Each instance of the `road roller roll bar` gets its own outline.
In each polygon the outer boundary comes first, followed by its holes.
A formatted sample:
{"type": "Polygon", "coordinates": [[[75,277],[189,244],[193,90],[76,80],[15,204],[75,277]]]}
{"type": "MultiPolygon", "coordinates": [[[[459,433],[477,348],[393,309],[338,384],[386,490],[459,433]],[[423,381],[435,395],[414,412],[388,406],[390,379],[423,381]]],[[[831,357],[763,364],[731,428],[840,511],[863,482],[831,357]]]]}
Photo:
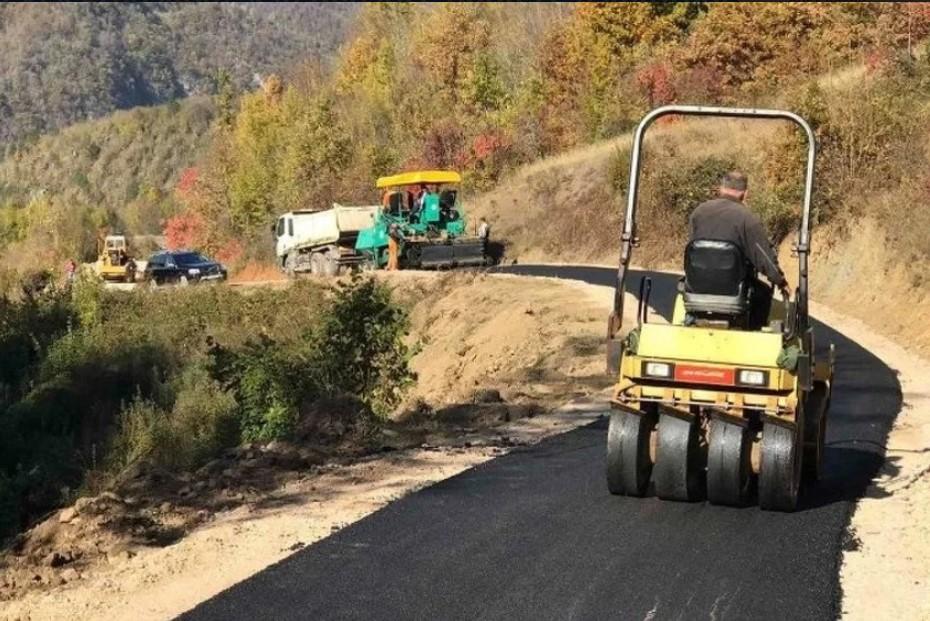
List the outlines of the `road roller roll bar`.
{"type": "Polygon", "coordinates": [[[798,323],[796,329],[799,334],[806,335],[809,327],[808,312],[808,260],[810,248],[811,205],[814,183],[814,167],[816,152],[816,141],[813,130],[808,122],[798,115],[789,111],[773,109],[738,108],[686,105],[670,105],[654,109],[643,118],[635,130],[632,148],[627,203],[621,236],[620,262],[616,280],[613,309],[608,322],[608,364],[612,365],[608,372],[615,373],[619,359],[620,345],[617,336],[622,326],[624,287],[633,247],[638,243],[635,221],[641,170],[644,137],[647,129],[658,119],[670,115],[765,119],[791,121],[805,132],[808,144],[808,150],[802,212],[797,241],[795,248],[798,256],[799,276],[796,298],[798,323]]]}

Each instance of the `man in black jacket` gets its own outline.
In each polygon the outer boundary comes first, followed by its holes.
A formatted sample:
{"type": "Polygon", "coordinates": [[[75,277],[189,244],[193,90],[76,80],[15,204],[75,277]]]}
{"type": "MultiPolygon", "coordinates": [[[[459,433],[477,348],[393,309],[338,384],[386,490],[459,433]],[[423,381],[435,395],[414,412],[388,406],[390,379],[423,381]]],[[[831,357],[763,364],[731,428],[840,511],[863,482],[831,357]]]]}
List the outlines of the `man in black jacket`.
{"type": "MultiPolygon", "coordinates": [[[[733,171],[724,175],[721,181],[718,198],[704,202],[693,211],[690,217],[690,240],[708,240],[727,241],[736,245],[755,271],[764,275],[772,284],[780,289],[787,300],[788,294],[788,283],[778,261],[777,255],[768,237],[761,219],[744,204],[748,186],[747,177],[741,172],[733,171]]],[[[765,324],[771,303],[772,290],[753,277],[752,284],[752,307],[750,313],[750,328],[757,329],[765,324]]]]}

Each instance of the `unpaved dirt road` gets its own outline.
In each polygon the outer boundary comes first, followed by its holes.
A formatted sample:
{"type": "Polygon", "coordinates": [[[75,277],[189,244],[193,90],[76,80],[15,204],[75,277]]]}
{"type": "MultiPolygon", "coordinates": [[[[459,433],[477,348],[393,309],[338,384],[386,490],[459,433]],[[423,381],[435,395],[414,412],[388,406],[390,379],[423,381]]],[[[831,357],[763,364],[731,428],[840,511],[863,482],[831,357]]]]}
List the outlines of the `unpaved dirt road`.
{"type": "MultiPolygon", "coordinates": [[[[754,507],[740,509],[609,496],[604,480],[605,422],[600,422],[498,458],[403,499],[328,538],[293,555],[187,613],[186,619],[323,618],[452,618],[833,619],[839,612],[838,566],[851,509],[883,463],[882,451],[889,429],[903,402],[897,375],[873,354],[828,326],[815,323],[818,345],[837,344],[837,376],[827,440],[825,480],[815,489],[805,490],[799,511],[792,514],[763,512],[754,507]]],[[[570,278],[610,286],[614,270],[592,267],[520,267],[518,273],[570,278]]],[[[652,306],[665,316],[670,315],[675,277],[655,273],[652,306]]],[[[639,284],[635,273],[630,287],[639,284]]]]}

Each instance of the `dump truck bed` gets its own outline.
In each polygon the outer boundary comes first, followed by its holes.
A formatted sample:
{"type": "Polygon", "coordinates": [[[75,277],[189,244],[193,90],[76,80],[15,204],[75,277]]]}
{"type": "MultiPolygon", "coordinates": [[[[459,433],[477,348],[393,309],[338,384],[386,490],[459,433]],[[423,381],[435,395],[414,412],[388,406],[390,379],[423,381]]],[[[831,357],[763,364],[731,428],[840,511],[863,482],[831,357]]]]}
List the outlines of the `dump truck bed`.
{"type": "Polygon", "coordinates": [[[377,213],[378,206],[344,206],[336,204],[330,209],[324,211],[310,212],[293,212],[290,216],[293,220],[293,237],[294,245],[299,246],[332,244],[347,236],[357,236],[359,231],[371,226],[377,213]]]}

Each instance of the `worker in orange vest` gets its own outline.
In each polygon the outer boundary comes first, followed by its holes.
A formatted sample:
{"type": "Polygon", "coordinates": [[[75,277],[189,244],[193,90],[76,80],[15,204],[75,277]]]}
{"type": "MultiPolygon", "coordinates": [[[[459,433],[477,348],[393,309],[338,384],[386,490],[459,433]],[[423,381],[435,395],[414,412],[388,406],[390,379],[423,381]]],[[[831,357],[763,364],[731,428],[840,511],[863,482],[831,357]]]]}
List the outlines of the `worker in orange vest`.
{"type": "Polygon", "coordinates": [[[391,223],[388,228],[388,255],[387,270],[399,270],[399,255],[400,245],[403,240],[403,235],[397,223],[391,223]]]}

